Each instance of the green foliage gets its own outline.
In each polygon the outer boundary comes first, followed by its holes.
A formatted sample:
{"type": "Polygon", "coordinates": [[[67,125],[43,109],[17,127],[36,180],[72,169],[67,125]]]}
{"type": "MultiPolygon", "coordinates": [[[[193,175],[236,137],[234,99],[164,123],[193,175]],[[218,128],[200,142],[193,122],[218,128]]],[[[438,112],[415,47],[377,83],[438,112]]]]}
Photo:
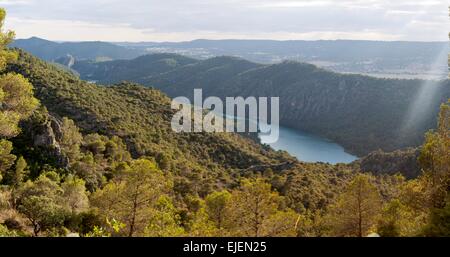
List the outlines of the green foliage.
{"type": "Polygon", "coordinates": [[[199,237],[200,236],[205,236],[209,237],[214,236],[222,236],[227,235],[224,231],[219,228],[218,229],[209,217],[204,207],[205,206],[201,206],[194,214],[189,226],[189,236],[199,237]]]}
{"type": "Polygon", "coordinates": [[[109,237],[113,234],[112,233],[116,234],[120,233],[120,232],[126,225],[114,219],[110,220],[106,218],[106,226],[107,228],[96,226],[89,232],[84,235],[87,237],[109,237]]]}
{"type": "Polygon", "coordinates": [[[16,160],[16,156],[12,154],[11,155],[12,148],[12,144],[11,142],[6,140],[0,139],[0,182],[2,178],[2,177],[9,168],[13,165],[15,160],[16,160]]]}
{"type": "Polygon", "coordinates": [[[185,233],[184,229],[181,226],[181,218],[172,202],[170,198],[166,196],[161,196],[157,201],[155,207],[151,211],[151,213],[148,218],[148,224],[144,231],[145,236],[156,237],[170,237],[183,236],[185,233]]]}
{"type": "MultiPolygon", "coordinates": [[[[97,86],[80,80],[68,72],[39,60],[21,51],[17,51],[18,60],[9,59],[5,75],[15,71],[32,82],[34,90],[28,87],[23,92],[29,94],[33,91],[43,104],[26,120],[31,104],[23,107],[22,133],[8,141],[2,139],[1,158],[2,170],[8,174],[6,182],[9,195],[4,212],[15,212],[32,227],[34,235],[60,236],[71,230],[90,236],[144,235],[155,236],[271,235],[278,236],[294,235],[297,217],[286,205],[293,206],[297,203],[315,209],[324,207],[339,189],[330,189],[329,183],[341,184],[349,177],[346,170],[352,168],[345,166],[336,167],[325,164],[303,164],[282,152],[276,152],[248,137],[227,133],[174,133],[170,127],[170,119],[173,113],[170,107],[170,99],[159,91],[128,83],[107,87],[97,86]],[[294,180],[303,176],[308,173],[308,181],[316,185],[318,189],[302,184],[296,187],[294,180]],[[259,195],[251,205],[236,211],[236,206],[245,206],[247,199],[253,199],[252,194],[259,195]],[[286,201],[263,180],[277,185],[276,189],[286,194],[286,201]],[[22,156],[13,167],[15,155],[22,156]],[[261,205],[261,209],[255,212],[256,205],[261,205]]],[[[190,59],[162,60],[168,70],[184,65],[190,59]]],[[[8,96],[2,92],[2,101],[8,96]]]]}
{"type": "MultiPolygon", "coordinates": [[[[425,173],[416,179],[405,182],[403,176],[391,175],[404,168],[411,174],[410,166],[400,160],[400,165],[391,165],[401,154],[378,154],[365,163],[340,164],[302,163],[283,152],[277,152],[254,141],[254,135],[241,135],[230,133],[174,133],[170,127],[170,99],[158,90],[124,82],[113,86],[100,86],[82,81],[70,73],[23,52],[3,51],[0,56],[7,64],[0,99],[9,106],[24,93],[23,105],[14,105],[20,118],[9,124],[2,137],[16,135],[20,124],[22,133],[10,139],[0,141],[0,170],[5,177],[0,193],[0,221],[6,225],[0,228],[0,234],[11,235],[14,226],[20,234],[33,229],[33,235],[60,236],[72,231],[85,236],[362,236],[375,231],[383,236],[448,235],[448,206],[446,189],[448,174],[448,107],[443,106],[437,131],[429,134],[421,154],[421,163],[425,173]],[[390,160],[378,170],[364,170],[378,175],[372,177],[359,172],[361,167],[380,167],[372,161],[380,156],[390,160]],[[26,98],[34,92],[43,104],[30,115],[34,100],[26,98]],[[19,84],[25,88],[12,98],[4,88],[17,90],[19,84]],[[35,88],[30,86],[23,78],[29,79],[35,88]],[[17,61],[7,56],[19,55],[17,61]],[[22,76],[8,76],[12,71],[22,76]]],[[[345,117],[333,114],[317,113],[333,131],[355,151],[366,151],[359,148],[362,144],[376,142],[388,148],[397,146],[399,142],[388,143],[392,136],[388,135],[380,141],[380,132],[391,129],[370,126],[370,113],[386,113],[377,123],[395,124],[404,109],[388,113],[376,104],[386,104],[386,109],[400,105],[395,99],[406,93],[392,86],[404,87],[401,81],[388,81],[332,74],[308,65],[289,63],[264,67],[238,59],[224,57],[201,61],[162,55],[143,57],[134,61],[139,68],[147,61],[154,62],[154,76],[166,71],[163,77],[145,78],[162,82],[172,76],[176,77],[174,88],[187,84],[186,88],[202,80],[207,85],[220,85],[226,81],[236,83],[259,83],[271,93],[271,85],[286,85],[285,97],[300,95],[307,98],[311,85],[316,85],[318,90],[337,97],[330,99],[318,92],[318,96],[329,100],[319,106],[305,106],[317,110],[328,110],[338,102],[349,103],[352,107],[345,117]],[[359,93],[352,88],[365,86],[368,94],[385,95],[377,85],[381,83],[388,95],[378,103],[366,98],[368,105],[359,106],[353,101],[359,93]],[[339,128],[348,129],[346,117],[360,117],[364,125],[346,135],[339,128]],[[305,74],[305,85],[295,84],[298,72],[305,74]]],[[[142,70],[126,71],[133,79],[142,76],[142,70]]],[[[302,112],[285,112],[294,121],[302,112]]],[[[109,67],[110,63],[88,63],[93,67],[109,67]]],[[[287,98],[291,106],[296,106],[297,98],[287,98]]],[[[323,124],[313,123],[308,129],[319,129],[323,124]]],[[[221,92],[219,87],[210,89],[209,93],[221,92]]],[[[305,118],[321,123],[312,115],[305,118]]],[[[226,88],[233,93],[240,88],[226,88]]]]}
{"type": "MultiPolygon", "coordinates": [[[[358,165],[334,165],[319,163],[300,163],[285,153],[274,151],[246,137],[228,133],[173,133],[170,127],[171,112],[169,99],[158,91],[131,84],[122,84],[110,87],[102,87],[86,83],[61,70],[20,52],[18,62],[10,65],[10,69],[19,72],[33,81],[38,96],[49,111],[60,117],[69,117],[62,120],[62,139],[58,139],[63,154],[71,157],[67,170],[61,173],[63,178],[68,173],[84,180],[86,187],[92,194],[90,204],[99,214],[100,220],[115,219],[127,226],[118,233],[108,229],[104,222],[97,223],[95,215],[88,215],[83,212],[76,215],[80,220],[74,228],[87,233],[96,227],[114,235],[217,235],[235,235],[282,236],[300,234],[303,228],[308,235],[324,235],[324,229],[318,213],[315,218],[302,216],[311,221],[308,229],[300,226],[303,221],[289,207],[305,216],[307,211],[313,212],[325,209],[342,190],[358,169],[358,165]],[[145,157],[156,161],[146,169],[159,171],[155,174],[165,174],[157,180],[168,183],[167,190],[157,193],[148,189],[140,197],[152,200],[133,207],[133,185],[145,184],[139,188],[156,188],[151,181],[146,182],[142,177],[146,174],[136,173],[134,157],[145,157]],[[163,208],[157,206],[161,194],[171,199],[174,209],[168,204],[163,208]],[[254,200],[253,194],[262,194],[258,202],[247,207],[247,199],[254,200]],[[264,207],[255,215],[253,211],[256,203],[264,207]]],[[[27,162],[31,155],[27,155],[27,162]]]]}
{"type": "Polygon", "coordinates": [[[66,117],[64,117],[62,123],[61,127],[61,131],[62,137],[59,142],[62,149],[72,163],[80,158],[80,148],[83,138],[83,137],[79,131],[79,129],[74,122],[66,117]]]}
{"type": "Polygon", "coordinates": [[[425,193],[425,201],[429,216],[429,220],[424,232],[425,235],[442,236],[449,236],[448,219],[450,180],[450,98],[447,103],[442,105],[438,120],[438,127],[436,131],[431,131],[427,133],[425,142],[422,148],[419,161],[424,171],[422,180],[425,193]]]}
{"type": "Polygon", "coordinates": [[[6,14],[6,13],[5,9],[1,8],[0,9],[0,70],[3,70],[7,64],[9,62],[17,57],[15,54],[7,50],[6,48],[13,40],[16,34],[12,31],[4,31],[4,25],[6,14]]]}
{"type": "Polygon", "coordinates": [[[40,176],[35,182],[28,181],[19,188],[17,194],[17,209],[28,219],[32,226],[34,235],[38,236],[40,232],[49,229],[62,226],[66,215],[67,211],[64,205],[65,200],[62,196],[63,192],[58,184],[59,181],[55,181],[56,178],[53,174],[49,173],[40,176]]]}
{"type": "Polygon", "coordinates": [[[101,190],[97,190],[91,197],[92,205],[98,208],[99,212],[107,218],[113,218],[126,224],[126,230],[123,234],[129,236],[138,235],[142,235],[148,223],[148,218],[151,214],[159,197],[167,193],[171,186],[170,182],[156,166],[153,162],[143,159],[132,161],[129,169],[126,170],[115,179],[109,183],[101,190]]]}
{"type": "Polygon", "coordinates": [[[281,237],[293,237],[297,235],[296,226],[297,221],[300,215],[292,210],[287,210],[285,211],[278,211],[271,215],[263,222],[261,234],[264,236],[281,237]]]}
{"type": "Polygon", "coordinates": [[[65,199],[65,203],[72,214],[78,214],[82,212],[87,211],[89,207],[89,201],[88,196],[86,192],[85,181],[81,179],[71,176],[67,176],[62,184],[61,182],[61,188],[63,191],[62,197],[65,199]]]}
{"type": "Polygon", "coordinates": [[[12,137],[16,135],[20,132],[18,125],[19,121],[30,116],[32,112],[38,105],[38,100],[33,97],[32,85],[22,76],[17,74],[8,73],[0,77],[0,137],[12,137]]]}
{"type": "Polygon", "coordinates": [[[404,204],[398,199],[395,199],[385,205],[382,212],[380,220],[377,226],[377,231],[380,236],[387,237],[412,236],[418,235],[416,219],[416,216],[413,210],[404,204]]]}
{"type": "Polygon", "coordinates": [[[16,187],[20,185],[24,180],[28,173],[27,168],[27,164],[24,158],[22,156],[17,160],[15,169],[11,179],[11,185],[15,186],[16,187]]]}
{"type": "Polygon", "coordinates": [[[205,199],[206,209],[207,213],[210,218],[215,224],[217,228],[221,229],[222,227],[227,214],[227,209],[226,209],[229,204],[231,199],[231,195],[228,191],[224,190],[225,191],[220,191],[214,192],[208,195],[205,199]]]}
{"type": "MultiPolygon", "coordinates": [[[[265,234],[264,227],[265,223],[269,222],[277,214],[278,206],[281,200],[280,196],[276,193],[272,192],[270,184],[265,183],[262,179],[257,179],[255,180],[243,180],[240,190],[234,190],[230,199],[228,207],[226,226],[230,230],[233,235],[242,236],[266,236],[271,234],[265,234]]],[[[294,223],[290,229],[294,230],[294,223]]],[[[277,233],[283,233],[278,231],[277,231],[277,233]]]]}
{"type": "Polygon", "coordinates": [[[349,236],[360,237],[368,235],[374,226],[381,209],[381,198],[377,189],[371,182],[371,178],[367,175],[357,175],[350,183],[342,194],[337,198],[336,203],[331,206],[328,219],[329,220],[333,235],[342,236],[349,236]]]}
{"type": "MultiPolygon", "coordinates": [[[[81,146],[81,152],[92,152],[82,155],[80,160],[73,163],[72,168],[78,176],[84,179],[89,190],[93,191],[101,185],[103,176],[110,177],[109,173],[115,171],[113,166],[110,171],[104,170],[105,166],[121,165],[118,160],[127,162],[129,158],[128,151],[134,157],[149,156],[154,158],[161,169],[174,174],[174,186],[176,193],[182,195],[193,194],[206,195],[214,190],[237,185],[241,172],[255,165],[275,165],[281,163],[292,162],[293,158],[283,153],[278,153],[260,145],[252,140],[235,134],[227,133],[174,133],[170,127],[170,119],[173,112],[170,108],[170,100],[159,91],[127,83],[109,87],[96,86],[79,80],[70,74],[19,51],[19,60],[9,66],[9,70],[18,72],[30,79],[35,87],[36,94],[49,111],[61,117],[72,119],[86,137],[81,146]],[[101,163],[103,158],[116,159],[116,163],[101,163]],[[115,137],[120,137],[127,146],[113,142],[115,137]],[[86,136],[93,133],[101,136],[86,136]]],[[[293,170],[297,169],[296,165],[292,165],[293,170]]]]}
{"type": "Polygon", "coordinates": [[[441,208],[437,208],[432,210],[430,217],[430,221],[424,229],[424,234],[428,236],[450,237],[450,197],[447,200],[445,205],[441,208]]]}
{"type": "Polygon", "coordinates": [[[0,237],[14,237],[18,236],[17,232],[8,230],[8,228],[0,224],[0,237]]]}
{"type": "MultiPolygon", "coordinates": [[[[33,96],[32,85],[21,75],[10,73],[8,73],[0,76],[0,138],[8,137],[12,137],[18,134],[20,130],[18,126],[19,121],[30,116],[32,112],[38,105],[38,100],[33,96]]],[[[12,61],[17,58],[17,54],[7,49],[7,45],[12,42],[15,33],[10,31],[5,32],[3,31],[4,21],[6,14],[4,9],[0,8],[0,72],[6,68],[7,63],[12,61]]]]}
{"type": "Polygon", "coordinates": [[[70,176],[66,178],[64,182],[60,184],[60,178],[55,172],[45,172],[34,181],[28,181],[21,185],[14,194],[16,207],[19,212],[25,216],[33,227],[33,232],[35,236],[44,231],[52,230],[62,228],[63,224],[72,216],[88,209],[88,200],[84,185],[84,181],[74,178],[70,176]]]}
{"type": "Polygon", "coordinates": [[[426,135],[426,139],[421,151],[421,155],[419,157],[419,161],[424,171],[430,178],[430,188],[432,196],[431,203],[433,206],[439,208],[446,204],[446,199],[450,186],[450,109],[450,98],[447,104],[442,105],[438,120],[438,126],[437,131],[433,132],[429,131],[426,135]]]}
{"type": "Polygon", "coordinates": [[[75,61],[74,66],[70,67],[80,74],[82,79],[99,81],[106,84],[117,83],[123,81],[135,81],[143,77],[148,76],[157,75],[162,73],[171,71],[179,67],[197,62],[197,60],[187,57],[179,55],[166,53],[162,53],[160,54],[144,55],[128,61],[124,60],[115,60],[102,62],[86,60],[87,61],[75,61]],[[89,71],[91,71],[90,75],[87,75],[89,71]],[[148,67],[145,69],[142,67],[148,67]]]}
{"type": "Polygon", "coordinates": [[[420,153],[420,150],[416,148],[408,148],[404,149],[398,150],[391,152],[384,152],[380,150],[373,152],[366,156],[360,159],[360,165],[361,171],[380,175],[385,174],[394,175],[400,173],[408,179],[412,179],[418,177],[421,173],[421,169],[419,164],[417,158],[420,153]]]}

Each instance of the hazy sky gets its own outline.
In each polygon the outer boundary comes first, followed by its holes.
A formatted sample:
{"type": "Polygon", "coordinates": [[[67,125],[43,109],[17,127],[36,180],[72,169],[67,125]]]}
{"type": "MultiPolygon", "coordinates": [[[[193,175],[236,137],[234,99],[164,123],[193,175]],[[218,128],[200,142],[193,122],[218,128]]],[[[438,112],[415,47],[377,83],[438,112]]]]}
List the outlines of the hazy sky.
{"type": "Polygon", "coordinates": [[[216,39],[230,38],[249,39],[276,39],[280,40],[297,39],[311,40],[316,39],[351,39],[437,41],[446,40],[450,28],[448,14],[449,0],[268,0],[86,0],[0,0],[0,6],[6,8],[8,13],[6,26],[16,31],[18,39],[36,36],[52,40],[78,41],[91,40],[114,41],[181,41],[201,38],[216,39]]]}

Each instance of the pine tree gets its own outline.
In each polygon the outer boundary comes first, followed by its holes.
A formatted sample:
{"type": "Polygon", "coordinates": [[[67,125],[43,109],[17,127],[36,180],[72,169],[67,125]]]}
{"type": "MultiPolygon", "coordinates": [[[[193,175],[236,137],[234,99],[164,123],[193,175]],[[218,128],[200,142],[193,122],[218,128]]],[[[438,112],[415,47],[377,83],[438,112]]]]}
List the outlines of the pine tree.
{"type": "Polygon", "coordinates": [[[218,229],[222,229],[224,221],[227,214],[227,205],[228,205],[231,198],[231,194],[227,191],[225,190],[223,191],[214,192],[210,194],[205,198],[206,208],[207,213],[209,217],[215,224],[218,229]]]}
{"type": "Polygon", "coordinates": [[[16,187],[20,185],[23,182],[26,175],[28,173],[27,168],[27,163],[23,157],[22,156],[17,160],[16,165],[12,179],[11,184],[16,187]]]}
{"type": "Polygon", "coordinates": [[[431,131],[427,133],[425,142],[422,148],[419,158],[419,162],[424,172],[422,180],[426,190],[429,210],[429,221],[424,231],[425,235],[436,236],[450,236],[450,231],[449,227],[450,221],[449,216],[450,193],[449,195],[450,187],[450,98],[447,103],[442,105],[438,120],[438,127],[436,131],[431,131]]]}
{"type": "Polygon", "coordinates": [[[13,150],[12,143],[9,141],[0,139],[0,181],[1,181],[7,170],[13,165],[15,160],[16,160],[16,156],[12,154],[11,155],[12,148],[13,150]]]}
{"type": "Polygon", "coordinates": [[[125,224],[127,228],[125,232],[127,236],[142,235],[149,222],[148,218],[154,210],[156,204],[162,195],[166,194],[172,185],[170,181],[164,175],[156,166],[154,162],[144,159],[140,159],[132,162],[129,168],[108,184],[101,190],[97,190],[93,195],[91,199],[92,205],[98,208],[99,211],[105,218],[114,219],[125,224]]]}
{"type": "Polygon", "coordinates": [[[166,196],[161,196],[158,200],[148,217],[148,224],[144,231],[145,236],[156,237],[165,237],[184,236],[184,230],[181,226],[181,218],[172,202],[170,198],[166,196]]]}
{"type": "MultiPolygon", "coordinates": [[[[18,125],[19,121],[30,116],[32,112],[38,105],[38,100],[33,95],[33,87],[23,76],[11,73],[8,73],[0,76],[0,138],[6,138],[16,136],[20,131],[18,125]]],[[[8,62],[14,61],[17,57],[17,56],[14,52],[7,49],[7,45],[13,41],[15,33],[11,31],[4,31],[3,28],[6,14],[5,10],[0,8],[0,71],[4,70],[8,62]]]]}
{"type": "Polygon", "coordinates": [[[17,189],[16,196],[17,209],[26,217],[33,227],[33,232],[34,236],[38,236],[43,231],[50,229],[59,227],[63,224],[67,211],[64,204],[66,200],[62,196],[63,191],[58,184],[59,176],[53,172],[50,172],[41,174],[35,182],[28,181],[22,185],[17,189]]]}
{"type": "Polygon", "coordinates": [[[82,142],[83,138],[78,128],[73,121],[65,117],[64,116],[61,127],[62,137],[59,143],[60,143],[63,151],[69,159],[70,162],[72,163],[80,158],[80,146],[82,142]]]}
{"type": "MultiPolygon", "coordinates": [[[[23,76],[16,74],[8,73],[0,76],[0,181],[5,171],[11,167],[16,157],[10,153],[11,151],[11,144],[5,139],[16,136],[21,131],[18,125],[20,120],[28,118],[36,107],[38,106],[38,100],[33,95],[33,87],[23,76]]],[[[3,30],[6,13],[4,9],[0,8],[0,73],[4,70],[8,62],[14,61],[17,57],[15,53],[7,49],[7,45],[13,41],[15,33],[11,31],[5,31],[3,30]]]]}
{"type": "Polygon", "coordinates": [[[338,198],[335,204],[331,207],[329,217],[330,224],[334,235],[339,236],[348,236],[361,237],[367,235],[370,230],[376,224],[377,216],[381,210],[381,199],[378,190],[370,181],[370,176],[361,174],[355,177],[350,183],[342,194],[338,198]]]}
{"type": "Polygon", "coordinates": [[[424,145],[422,146],[421,153],[419,157],[419,162],[426,176],[428,176],[430,185],[429,187],[431,198],[431,207],[440,208],[445,205],[450,183],[450,98],[449,101],[441,106],[441,110],[438,119],[438,127],[436,131],[431,131],[427,133],[424,145]]]}
{"type": "Polygon", "coordinates": [[[272,192],[270,184],[266,183],[261,179],[257,179],[253,180],[244,180],[239,190],[233,191],[231,199],[229,202],[229,214],[227,218],[227,227],[232,231],[233,235],[240,236],[251,236],[256,237],[264,235],[262,230],[264,223],[269,217],[277,212],[278,204],[280,200],[280,196],[276,193],[272,192]]]}

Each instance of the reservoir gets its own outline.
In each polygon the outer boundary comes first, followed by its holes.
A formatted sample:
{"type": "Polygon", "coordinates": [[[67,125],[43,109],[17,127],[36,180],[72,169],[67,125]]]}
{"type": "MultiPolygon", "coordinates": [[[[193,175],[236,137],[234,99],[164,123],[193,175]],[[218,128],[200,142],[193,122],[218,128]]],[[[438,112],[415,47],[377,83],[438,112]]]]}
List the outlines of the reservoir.
{"type": "MultiPolygon", "coordinates": [[[[332,164],[341,163],[349,163],[357,159],[357,157],[345,152],[343,147],[333,142],[323,138],[301,131],[281,126],[278,141],[274,143],[269,144],[274,150],[284,150],[301,161],[310,162],[327,162],[332,164]]],[[[263,140],[262,143],[266,143],[263,140]]]]}
{"type": "MultiPolygon", "coordinates": [[[[298,130],[286,127],[280,125],[279,130],[279,139],[274,143],[268,143],[274,150],[284,150],[301,161],[308,162],[322,162],[334,164],[339,163],[349,163],[358,159],[358,157],[345,152],[344,148],[338,144],[329,140],[313,134],[298,130]]],[[[243,118],[225,115],[219,115],[227,119],[234,119],[243,120],[243,118]]],[[[269,125],[260,122],[258,127],[262,128],[269,125]]],[[[267,144],[264,140],[263,138],[259,137],[261,139],[261,143],[267,144]]],[[[267,142],[267,136],[265,139],[267,142]]]]}

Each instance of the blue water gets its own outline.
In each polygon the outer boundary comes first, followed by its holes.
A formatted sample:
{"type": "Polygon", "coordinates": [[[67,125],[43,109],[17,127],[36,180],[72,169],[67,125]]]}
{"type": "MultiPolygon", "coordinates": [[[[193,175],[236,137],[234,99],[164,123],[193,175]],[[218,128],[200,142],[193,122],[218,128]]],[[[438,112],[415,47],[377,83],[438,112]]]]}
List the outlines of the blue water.
{"type": "MultiPolygon", "coordinates": [[[[274,150],[283,150],[294,156],[299,160],[307,162],[326,162],[334,164],[339,163],[349,163],[357,159],[357,157],[345,152],[343,147],[331,141],[302,131],[280,126],[279,140],[274,143],[269,144],[274,150]]],[[[263,139],[261,139],[262,143],[265,143],[263,139]]]]}
{"type": "MultiPolygon", "coordinates": [[[[327,139],[303,131],[281,126],[279,128],[279,135],[278,140],[274,143],[267,143],[269,138],[259,136],[261,143],[267,144],[275,150],[284,150],[301,161],[308,162],[322,162],[334,164],[339,163],[349,163],[359,158],[344,151],[344,148],[338,144],[327,139]]],[[[226,119],[235,119],[235,116],[220,115],[226,119]]],[[[269,125],[263,123],[259,123],[259,128],[263,128],[269,125]]],[[[241,120],[244,118],[236,118],[241,120]]],[[[274,139],[269,141],[275,141],[274,139]]]]}

